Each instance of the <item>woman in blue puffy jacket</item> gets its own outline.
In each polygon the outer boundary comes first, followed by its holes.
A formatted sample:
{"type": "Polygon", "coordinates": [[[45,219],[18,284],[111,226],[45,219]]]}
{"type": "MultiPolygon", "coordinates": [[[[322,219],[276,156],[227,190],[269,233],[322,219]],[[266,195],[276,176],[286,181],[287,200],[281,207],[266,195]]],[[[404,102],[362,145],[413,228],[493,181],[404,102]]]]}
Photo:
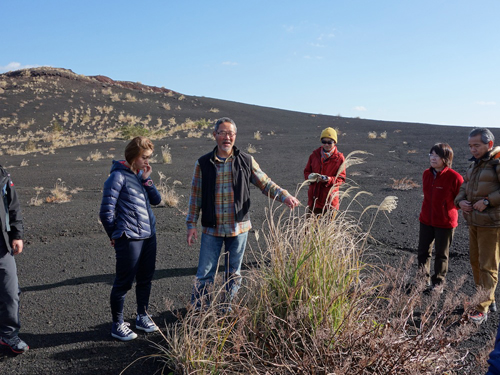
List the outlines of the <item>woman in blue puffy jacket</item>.
{"type": "Polygon", "coordinates": [[[116,258],[116,274],[110,298],[113,323],[111,331],[111,336],[125,342],[134,339],[138,336],[129,328],[129,324],[124,322],[123,315],[123,310],[126,293],[131,289],[134,279],[136,280],[137,315],[135,324],[137,329],[147,332],[158,331],[157,327],[147,314],[152,279],[155,269],[157,243],[156,243],[155,220],[150,204],[157,205],[161,202],[161,197],[150,177],[152,170],[149,161],[154,149],[152,142],[144,137],[136,137],[125,147],[125,161],[113,161],[110,175],[104,184],[103,195],[100,211],[100,219],[111,241],[111,245],[115,248],[116,258]]]}

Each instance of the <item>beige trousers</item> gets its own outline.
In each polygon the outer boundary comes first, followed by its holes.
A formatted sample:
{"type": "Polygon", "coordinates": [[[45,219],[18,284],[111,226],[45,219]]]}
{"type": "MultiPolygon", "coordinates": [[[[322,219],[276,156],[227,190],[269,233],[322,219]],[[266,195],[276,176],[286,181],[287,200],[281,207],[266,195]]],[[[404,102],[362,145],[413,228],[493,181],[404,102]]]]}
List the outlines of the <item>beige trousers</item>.
{"type": "Polygon", "coordinates": [[[487,312],[491,303],[495,301],[495,292],[498,280],[498,273],[500,258],[500,228],[481,227],[469,225],[470,261],[476,286],[481,287],[489,292],[486,300],[480,303],[477,307],[478,312],[487,312]]]}

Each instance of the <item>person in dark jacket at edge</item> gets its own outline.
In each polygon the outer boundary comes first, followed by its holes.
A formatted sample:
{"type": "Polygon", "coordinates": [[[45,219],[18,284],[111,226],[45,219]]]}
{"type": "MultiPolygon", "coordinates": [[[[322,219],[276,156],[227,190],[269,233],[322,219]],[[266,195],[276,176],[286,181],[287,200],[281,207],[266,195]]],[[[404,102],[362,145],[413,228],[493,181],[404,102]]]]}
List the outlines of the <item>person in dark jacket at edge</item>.
{"type": "Polygon", "coordinates": [[[277,199],[291,208],[297,207],[299,201],[271,180],[261,169],[253,157],[241,151],[234,146],[237,132],[236,124],[232,119],[225,117],[216,121],[213,134],[217,145],[213,150],[196,160],[192,182],[187,219],[187,245],[193,245],[197,238],[197,223],[201,210],[201,222],[203,229],[197,273],[191,301],[195,309],[206,308],[211,303],[207,287],[213,283],[222,246],[225,245],[225,281],[226,291],[223,312],[231,312],[231,302],[241,284],[240,271],[246,245],[248,233],[251,228],[250,217],[250,184],[253,184],[272,199],[277,199]]]}
{"type": "Polygon", "coordinates": [[[150,204],[157,205],[161,202],[161,196],[150,178],[152,170],[149,161],[154,149],[152,142],[144,137],[136,137],[125,147],[125,160],[119,161],[113,161],[110,175],[104,184],[103,195],[100,211],[100,219],[115,251],[116,257],[116,275],[111,293],[110,300],[113,323],[110,336],[122,341],[128,341],[136,338],[137,334],[129,328],[129,323],[124,322],[123,311],[126,293],[131,289],[134,279],[136,280],[137,313],[135,323],[135,328],[147,332],[153,332],[159,330],[147,313],[153,276],[155,269],[157,245],[156,239],[155,220],[150,204]]]}
{"type": "Polygon", "coordinates": [[[335,214],[339,207],[339,186],[344,183],[346,178],[346,172],[343,164],[345,159],[343,154],[338,151],[337,146],[337,133],[335,129],[328,127],[322,131],[320,138],[321,146],[311,153],[304,171],[304,178],[312,182],[309,187],[308,194],[308,212],[318,215],[331,211],[335,214]]]}
{"type": "Polygon", "coordinates": [[[425,272],[427,286],[426,291],[436,290],[441,293],[448,269],[449,250],[452,242],[454,231],[458,224],[458,210],[454,203],[454,199],[457,195],[463,182],[463,177],[451,168],[453,159],[453,149],[446,143],[438,143],[431,147],[429,155],[430,167],[424,171],[422,179],[423,199],[421,211],[419,217],[420,225],[418,249],[418,267],[425,272]],[[433,244],[435,249],[434,274],[430,277],[430,267],[433,244]]]}
{"type": "Polygon", "coordinates": [[[0,217],[3,237],[0,241],[0,344],[6,346],[13,352],[17,354],[21,354],[27,351],[29,347],[18,335],[20,329],[19,306],[19,300],[20,291],[18,281],[16,264],[14,256],[20,254],[23,250],[23,221],[17,194],[10,176],[4,168],[0,166],[0,185],[2,196],[0,211],[0,217]]]}

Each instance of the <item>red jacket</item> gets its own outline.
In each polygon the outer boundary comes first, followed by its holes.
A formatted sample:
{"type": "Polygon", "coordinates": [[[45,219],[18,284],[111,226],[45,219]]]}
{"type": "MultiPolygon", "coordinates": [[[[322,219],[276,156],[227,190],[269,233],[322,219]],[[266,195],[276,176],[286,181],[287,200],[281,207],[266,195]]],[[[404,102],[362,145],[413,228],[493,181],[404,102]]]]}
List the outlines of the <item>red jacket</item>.
{"type": "Polygon", "coordinates": [[[423,188],[424,198],[421,211],[419,218],[420,222],[426,225],[441,228],[455,228],[458,224],[458,211],[454,203],[454,199],[458,194],[460,187],[463,182],[463,177],[458,173],[450,168],[446,167],[434,176],[432,167],[424,171],[423,176],[423,188]]]}
{"type": "Polygon", "coordinates": [[[309,188],[308,195],[308,205],[311,209],[316,208],[323,208],[325,205],[329,196],[334,195],[330,205],[338,210],[339,206],[339,198],[338,193],[340,185],[345,182],[346,175],[345,168],[337,175],[340,167],[345,159],[342,153],[338,152],[336,147],[333,154],[323,163],[321,160],[321,151],[322,147],[318,147],[310,156],[307,164],[304,170],[304,176],[306,180],[310,173],[318,173],[328,177],[328,181],[322,182],[312,183],[309,188]]]}

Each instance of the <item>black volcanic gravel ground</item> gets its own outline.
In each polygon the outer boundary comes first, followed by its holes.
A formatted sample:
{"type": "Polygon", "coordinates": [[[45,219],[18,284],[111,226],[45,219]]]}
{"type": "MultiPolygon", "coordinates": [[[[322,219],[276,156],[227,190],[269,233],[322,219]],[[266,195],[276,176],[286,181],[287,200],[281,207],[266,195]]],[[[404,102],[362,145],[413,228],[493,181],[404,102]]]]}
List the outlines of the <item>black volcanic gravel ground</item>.
{"type": "MultiPolygon", "coordinates": [[[[114,252],[98,220],[102,186],[108,175],[111,160],[85,161],[91,151],[98,149],[104,154],[111,153],[120,159],[126,141],[59,149],[52,155],[1,156],[1,164],[9,168],[23,204],[26,232],[24,252],[16,258],[22,294],[21,320],[23,325],[20,335],[31,347],[26,355],[14,356],[6,350],[0,350],[0,374],[117,374],[135,359],[139,360],[127,370],[125,374],[151,374],[161,368],[161,363],[139,358],[157,353],[151,342],[161,343],[160,334],[140,335],[138,339],[127,343],[117,342],[109,336],[110,323],[109,294],[114,275],[114,252]],[[36,195],[34,187],[44,187],[39,197],[46,198],[59,177],[69,189],[80,188],[67,203],[29,206],[28,202],[36,195]],[[28,166],[20,167],[22,159],[28,160],[28,166]]],[[[407,177],[420,183],[423,170],[428,167],[428,150],[437,141],[448,141],[455,151],[454,169],[463,174],[468,164],[467,136],[471,128],[384,122],[303,114],[204,98],[198,98],[206,108],[215,107],[220,109],[219,115],[232,116],[238,125],[237,146],[243,149],[250,143],[257,147],[256,159],[264,171],[281,186],[293,191],[302,180],[302,172],[309,155],[319,144],[319,133],[327,126],[340,128],[339,150],[346,155],[353,150],[367,150],[366,163],[351,167],[347,174],[361,189],[371,192],[374,196],[361,200],[363,204],[379,204],[387,194],[399,196],[399,207],[389,215],[390,222],[381,215],[371,232],[377,241],[370,249],[384,261],[393,263],[416,253],[418,234],[418,216],[422,199],[421,188],[405,191],[393,191],[390,187],[392,180],[407,177]],[[386,139],[368,139],[368,131],[387,132],[386,139]],[[253,140],[253,132],[262,131],[262,140],[253,140]]],[[[207,138],[188,138],[182,133],[180,138],[154,141],[159,155],[160,146],[168,143],[171,147],[173,164],[153,164],[153,177],[157,180],[157,170],[165,173],[171,183],[176,180],[182,182],[175,189],[181,196],[179,209],[164,207],[153,208],[157,219],[158,245],[157,269],[151,297],[150,314],[162,326],[174,318],[165,310],[165,300],[172,300],[176,309],[182,309],[187,303],[197,264],[198,246],[188,247],[185,240],[186,232],[184,220],[195,159],[213,148],[214,142],[207,138]]],[[[464,274],[468,276],[463,292],[471,295],[474,291],[468,256],[468,236],[466,227],[461,221],[451,251],[449,280],[453,281],[464,274]]],[[[491,314],[488,320],[466,344],[472,357],[489,350],[499,322],[498,314],[491,314]]],[[[252,221],[255,229],[260,229],[268,201],[258,190],[252,189],[252,221]]],[[[125,315],[131,323],[134,316],[135,295],[131,290],[126,300],[125,315]]],[[[298,197],[305,205],[307,196],[304,190],[298,197]]],[[[477,374],[484,372],[484,366],[476,365],[477,374]]],[[[255,245],[255,236],[251,234],[250,243],[255,245]]]]}

